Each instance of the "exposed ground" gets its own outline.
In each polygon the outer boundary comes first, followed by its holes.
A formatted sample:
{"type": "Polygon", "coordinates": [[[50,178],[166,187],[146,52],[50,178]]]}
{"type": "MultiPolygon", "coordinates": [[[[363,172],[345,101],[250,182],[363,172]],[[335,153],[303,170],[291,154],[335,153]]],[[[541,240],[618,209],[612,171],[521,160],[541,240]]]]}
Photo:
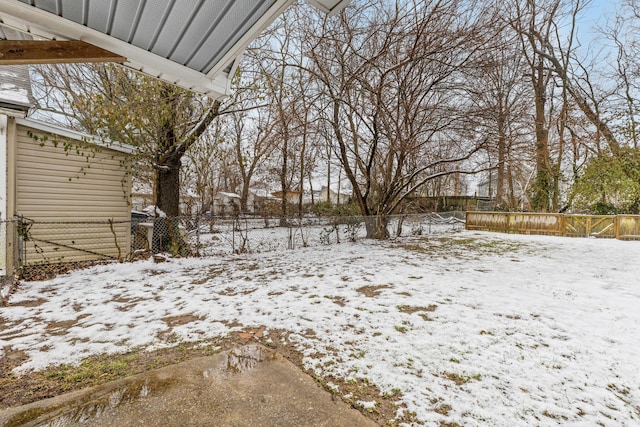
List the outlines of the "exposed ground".
{"type": "Polygon", "coordinates": [[[326,388],[382,424],[471,425],[632,425],[640,423],[640,367],[637,362],[637,344],[640,340],[640,264],[640,242],[613,241],[463,232],[436,236],[407,238],[391,242],[360,242],[282,252],[174,260],[156,265],[152,261],[95,267],[42,282],[26,282],[7,300],[10,306],[0,309],[1,406],[10,406],[254,341],[276,349],[311,375],[326,388]]]}
{"type": "Polygon", "coordinates": [[[325,389],[378,423],[391,425],[395,423],[410,422],[416,420],[409,414],[396,418],[396,413],[399,406],[393,398],[393,393],[380,399],[380,390],[366,381],[344,381],[338,378],[332,378],[332,388],[327,383],[327,379],[315,375],[304,367],[302,353],[291,346],[278,344],[286,341],[289,333],[285,331],[272,330],[266,340],[263,334],[265,327],[245,328],[246,332],[236,332],[222,338],[192,343],[184,343],[171,347],[149,351],[134,349],[123,354],[116,354],[92,356],[82,360],[79,364],[66,364],[49,367],[43,370],[16,375],[12,370],[26,358],[25,353],[8,351],[0,368],[0,410],[41,400],[84,388],[99,385],[118,379],[199,357],[211,355],[226,350],[252,343],[258,342],[267,347],[273,349],[313,377],[325,389]],[[359,399],[370,400],[379,399],[380,403],[375,411],[367,410],[357,403],[359,399]],[[336,392],[335,384],[340,384],[341,389],[350,393],[352,397],[346,398],[336,392]],[[394,423],[388,423],[392,418],[394,423]]]}

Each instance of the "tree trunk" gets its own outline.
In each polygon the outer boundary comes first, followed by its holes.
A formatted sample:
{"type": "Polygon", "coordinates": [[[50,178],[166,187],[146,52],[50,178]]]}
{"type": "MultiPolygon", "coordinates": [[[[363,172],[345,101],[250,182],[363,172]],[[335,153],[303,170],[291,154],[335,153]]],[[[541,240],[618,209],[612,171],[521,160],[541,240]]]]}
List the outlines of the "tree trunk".
{"type": "Polygon", "coordinates": [[[331,177],[331,164],[330,153],[329,151],[329,156],[327,162],[327,194],[326,198],[327,196],[326,202],[331,203],[330,193],[331,177]]]}
{"type": "Polygon", "coordinates": [[[156,206],[170,217],[176,217],[180,215],[179,205],[180,189],[180,176],[181,158],[189,147],[195,143],[200,136],[204,133],[208,126],[219,114],[220,101],[215,101],[206,113],[183,140],[179,142],[176,130],[178,117],[177,112],[179,100],[176,89],[166,84],[163,89],[164,98],[167,105],[162,114],[158,136],[158,151],[156,155],[156,206]]]}
{"type": "Polygon", "coordinates": [[[180,172],[181,162],[179,156],[171,155],[168,161],[157,170],[157,200],[156,205],[161,210],[169,217],[176,217],[180,215],[179,208],[180,178],[180,172]]]}
{"type": "Polygon", "coordinates": [[[366,237],[372,239],[384,240],[390,237],[388,229],[389,218],[385,215],[380,214],[375,216],[369,216],[365,217],[366,237]]]}
{"type": "Polygon", "coordinates": [[[508,209],[512,211],[518,209],[518,201],[515,195],[514,183],[514,179],[512,169],[510,163],[507,167],[507,180],[509,192],[508,197],[509,202],[508,209]]]}
{"type": "Polygon", "coordinates": [[[544,62],[540,58],[533,81],[535,94],[535,130],[536,140],[535,149],[536,171],[536,177],[533,190],[532,205],[532,209],[537,212],[548,212],[550,205],[552,182],[552,177],[548,167],[550,163],[548,145],[548,130],[546,126],[545,111],[546,95],[544,62]]]}
{"type": "Polygon", "coordinates": [[[249,179],[243,179],[243,184],[241,193],[240,204],[240,212],[245,213],[248,211],[247,208],[247,202],[249,194],[249,179]]]}
{"type": "Polygon", "coordinates": [[[176,107],[178,100],[175,89],[168,85],[164,84],[162,88],[162,92],[165,105],[160,117],[160,125],[157,144],[158,146],[158,151],[156,155],[156,206],[161,210],[169,217],[175,217],[179,216],[180,176],[181,157],[184,152],[178,152],[176,148],[178,144],[177,138],[175,130],[176,124],[176,107]]]}
{"type": "Polygon", "coordinates": [[[181,236],[178,218],[180,214],[179,210],[180,170],[181,163],[179,153],[172,153],[163,164],[157,169],[156,178],[157,187],[156,196],[156,206],[166,214],[167,218],[156,218],[153,231],[153,245],[152,249],[154,253],[161,252],[169,252],[173,255],[186,255],[187,251],[187,247],[181,236]]]}
{"type": "Polygon", "coordinates": [[[282,216],[280,219],[280,226],[286,226],[288,223],[286,218],[288,215],[288,193],[287,176],[288,170],[287,166],[288,150],[288,133],[285,127],[285,135],[283,139],[283,156],[282,169],[280,172],[280,181],[282,194],[281,209],[282,216]]]}
{"type": "Polygon", "coordinates": [[[506,164],[505,166],[506,156],[506,137],[504,129],[505,127],[505,121],[503,117],[499,117],[498,122],[498,127],[500,134],[498,140],[498,158],[497,173],[496,194],[495,199],[496,207],[503,207],[505,203],[505,172],[506,164]]]}

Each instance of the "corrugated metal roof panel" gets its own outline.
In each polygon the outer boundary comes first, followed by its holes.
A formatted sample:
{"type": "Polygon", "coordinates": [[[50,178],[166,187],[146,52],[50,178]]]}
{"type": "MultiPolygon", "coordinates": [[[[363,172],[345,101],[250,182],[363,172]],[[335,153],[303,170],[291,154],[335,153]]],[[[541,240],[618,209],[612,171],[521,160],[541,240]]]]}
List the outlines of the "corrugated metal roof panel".
{"type": "Polygon", "coordinates": [[[252,16],[262,16],[272,6],[271,2],[258,3],[250,0],[242,0],[240,1],[234,1],[233,6],[228,12],[229,22],[224,21],[215,29],[204,43],[201,49],[194,55],[190,65],[198,68],[202,72],[206,74],[210,72],[214,65],[218,63],[222,58],[245,33],[247,33],[255,22],[247,17],[252,16]],[[216,46],[218,40],[223,41],[220,45],[216,46]],[[231,26],[230,22],[236,23],[231,26]]]}
{"type": "Polygon", "coordinates": [[[213,67],[254,24],[275,4],[277,0],[97,0],[19,0],[25,3],[101,32],[195,70],[207,74],[213,67]]]}
{"type": "Polygon", "coordinates": [[[152,49],[153,52],[165,58],[169,58],[171,54],[175,52],[175,48],[180,42],[191,25],[192,27],[191,32],[203,31],[200,27],[202,23],[193,22],[197,15],[202,5],[202,0],[188,0],[178,2],[179,4],[172,8],[167,19],[167,24],[161,30],[155,45],[152,49]]]}
{"type": "Polygon", "coordinates": [[[23,1],[23,2],[39,8],[51,13],[57,14],[56,1],[54,0],[20,0],[23,1]]]}
{"type": "Polygon", "coordinates": [[[142,15],[140,16],[139,27],[145,29],[142,31],[137,31],[133,39],[134,44],[146,50],[155,52],[154,48],[159,37],[170,16],[172,11],[176,6],[177,0],[155,0],[151,4],[146,6],[142,15]]]}
{"type": "MultiPolygon", "coordinates": [[[[189,22],[186,24],[181,33],[181,37],[168,43],[171,47],[171,54],[170,59],[202,72],[202,65],[190,63],[191,59],[196,55],[202,51],[202,46],[212,38],[212,33],[216,32],[221,28],[237,25],[236,21],[230,11],[236,8],[239,3],[244,3],[241,1],[225,0],[227,1],[209,2],[199,5],[189,22]]],[[[223,44],[229,35],[228,32],[223,32],[220,37],[216,38],[214,43],[210,51],[204,53],[210,57],[214,55],[221,49],[223,44]]]]}
{"type": "MultiPolygon", "coordinates": [[[[82,40],[127,58],[128,66],[186,88],[215,96],[224,94],[228,85],[226,73],[245,47],[294,0],[0,0],[0,23],[36,37],[82,40]]],[[[306,0],[332,14],[343,7],[350,0],[306,0]]],[[[2,33],[0,38],[9,38],[2,33]]]]}
{"type": "Polygon", "coordinates": [[[93,24],[89,27],[99,30],[103,27],[105,32],[110,25],[110,31],[106,33],[123,41],[129,42],[130,35],[136,30],[133,27],[139,8],[144,9],[144,2],[142,3],[138,0],[118,0],[107,3],[105,0],[101,6],[103,9],[108,3],[109,7],[107,12],[97,12],[100,8],[90,7],[89,22],[93,24]],[[98,22],[99,17],[103,22],[98,22]],[[96,23],[93,25],[94,19],[96,23]]]}
{"type": "Polygon", "coordinates": [[[64,16],[65,18],[83,25],[87,25],[88,18],[87,7],[83,0],[67,0],[45,1],[36,1],[36,7],[44,8],[39,4],[48,3],[55,3],[55,6],[44,9],[59,16],[64,16]]]}

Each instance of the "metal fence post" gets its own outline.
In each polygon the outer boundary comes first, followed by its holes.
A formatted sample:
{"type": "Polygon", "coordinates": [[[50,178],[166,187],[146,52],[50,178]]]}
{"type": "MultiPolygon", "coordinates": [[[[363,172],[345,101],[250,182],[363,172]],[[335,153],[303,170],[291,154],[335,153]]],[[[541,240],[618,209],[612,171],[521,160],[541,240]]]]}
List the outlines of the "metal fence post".
{"type": "Polygon", "coordinates": [[[24,222],[24,218],[22,214],[18,214],[17,219],[17,234],[18,256],[17,263],[19,268],[26,264],[26,248],[24,243],[26,237],[26,228],[24,222]]]}
{"type": "Polygon", "coordinates": [[[232,253],[235,253],[235,235],[236,221],[234,218],[232,221],[232,253]]]}
{"type": "Polygon", "coordinates": [[[195,220],[196,242],[196,256],[200,256],[200,229],[200,217],[201,216],[197,215],[195,220]]]}

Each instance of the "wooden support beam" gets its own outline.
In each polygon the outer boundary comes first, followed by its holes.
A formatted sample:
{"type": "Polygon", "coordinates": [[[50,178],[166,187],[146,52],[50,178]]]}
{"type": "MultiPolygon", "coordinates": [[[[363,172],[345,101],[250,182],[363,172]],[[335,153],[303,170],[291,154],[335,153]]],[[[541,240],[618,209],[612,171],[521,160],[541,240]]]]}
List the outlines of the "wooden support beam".
{"type": "Polygon", "coordinates": [[[126,58],[85,42],[81,41],[64,41],[0,40],[0,65],[33,64],[72,63],[107,62],[117,62],[122,63],[126,61],[126,58]]]}

